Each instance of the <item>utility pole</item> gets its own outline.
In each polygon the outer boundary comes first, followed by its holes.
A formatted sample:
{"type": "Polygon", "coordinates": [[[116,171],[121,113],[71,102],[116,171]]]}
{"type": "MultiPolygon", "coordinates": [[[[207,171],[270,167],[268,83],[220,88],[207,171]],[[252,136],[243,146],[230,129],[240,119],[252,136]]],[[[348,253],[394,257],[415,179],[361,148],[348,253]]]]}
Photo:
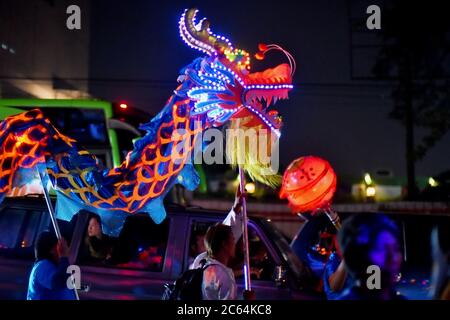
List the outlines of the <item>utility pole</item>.
{"type": "Polygon", "coordinates": [[[407,200],[414,200],[417,195],[417,190],[415,170],[415,164],[416,160],[414,136],[414,123],[415,118],[413,104],[413,81],[411,53],[407,51],[403,53],[405,58],[403,67],[400,71],[400,86],[404,88],[404,100],[405,116],[406,156],[407,190],[407,200]]]}

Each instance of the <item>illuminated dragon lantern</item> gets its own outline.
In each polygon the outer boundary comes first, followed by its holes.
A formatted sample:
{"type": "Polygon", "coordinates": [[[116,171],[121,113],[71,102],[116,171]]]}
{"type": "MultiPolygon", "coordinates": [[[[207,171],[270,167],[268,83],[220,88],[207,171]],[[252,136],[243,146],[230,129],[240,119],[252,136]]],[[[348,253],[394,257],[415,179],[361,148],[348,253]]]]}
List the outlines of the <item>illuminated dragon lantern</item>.
{"type": "MultiPolygon", "coordinates": [[[[253,128],[265,128],[271,137],[277,138],[280,134],[281,120],[275,110],[267,111],[270,105],[280,99],[285,99],[292,88],[292,75],[296,66],[292,56],[277,45],[260,45],[257,58],[261,59],[267,51],[276,49],[285,53],[290,62],[262,72],[250,73],[250,58],[248,53],[234,47],[226,37],[213,34],[206,19],[196,22],[196,9],[189,9],[184,12],[179,23],[180,36],[189,46],[207,54],[183,68],[178,79],[180,83],[160,113],[148,123],[140,126],[147,134],[134,143],[134,148],[120,166],[112,169],[103,168],[96,158],[78,146],[76,141],[60,133],[38,109],[6,118],[0,125],[0,201],[14,189],[26,183],[26,177],[37,170],[45,173],[57,195],[57,218],[68,220],[82,208],[100,215],[105,233],[115,236],[119,234],[125,218],[130,214],[145,212],[158,224],[166,217],[162,200],[176,182],[191,190],[197,187],[199,180],[191,161],[198,134],[211,127],[222,127],[225,123],[230,127],[246,129],[253,128]]],[[[273,178],[258,173],[258,165],[253,163],[244,167],[251,177],[270,184],[274,184],[273,178]]]]}

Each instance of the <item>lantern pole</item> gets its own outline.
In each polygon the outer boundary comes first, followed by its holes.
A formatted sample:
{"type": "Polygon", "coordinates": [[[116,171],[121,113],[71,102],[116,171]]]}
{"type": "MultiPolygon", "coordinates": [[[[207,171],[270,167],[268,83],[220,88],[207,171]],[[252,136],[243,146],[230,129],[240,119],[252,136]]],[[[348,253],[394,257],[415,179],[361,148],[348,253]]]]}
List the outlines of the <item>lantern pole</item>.
{"type": "Polygon", "coordinates": [[[341,226],[341,222],[338,213],[334,210],[332,209],[330,205],[325,209],[324,210],[325,214],[326,214],[334,226],[335,226],[336,230],[340,230],[341,226]]]}
{"type": "Polygon", "coordinates": [[[242,216],[243,237],[244,255],[244,270],[245,290],[251,291],[251,279],[249,254],[248,231],[248,221],[246,204],[245,183],[245,178],[243,169],[239,166],[240,188],[242,200],[242,208],[241,212],[242,216]]]}

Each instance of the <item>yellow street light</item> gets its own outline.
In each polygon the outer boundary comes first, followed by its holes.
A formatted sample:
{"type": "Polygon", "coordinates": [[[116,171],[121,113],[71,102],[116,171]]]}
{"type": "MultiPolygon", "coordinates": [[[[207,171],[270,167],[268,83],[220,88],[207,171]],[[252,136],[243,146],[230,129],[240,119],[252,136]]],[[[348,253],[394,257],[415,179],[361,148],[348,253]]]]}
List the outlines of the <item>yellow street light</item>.
{"type": "Polygon", "coordinates": [[[371,186],[370,186],[366,188],[366,197],[374,197],[376,195],[376,191],[375,187],[371,186]]]}
{"type": "Polygon", "coordinates": [[[374,182],[373,181],[369,173],[366,173],[364,176],[364,180],[366,184],[366,185],[370,185],[374,182]]]}
{"type": "Polygon", "coordinates": [[[439,184],[433,177],[429,177],[428,182],[431,187],[437,187],[439,184]]]}
{"type": "Polygon", "coordinates": [[[250,194],[253,194],[254,193],[256,188],[254,183],[250,182],[248,183],[246,183],[245,188],[246,192],[250,194]]]}

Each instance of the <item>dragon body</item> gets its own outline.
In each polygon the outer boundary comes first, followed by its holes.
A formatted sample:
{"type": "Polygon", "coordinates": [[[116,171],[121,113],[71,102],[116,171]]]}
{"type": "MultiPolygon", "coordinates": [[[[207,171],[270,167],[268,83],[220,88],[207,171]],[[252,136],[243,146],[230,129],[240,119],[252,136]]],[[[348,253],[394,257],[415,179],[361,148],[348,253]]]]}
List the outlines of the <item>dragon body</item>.
{"type": "Polygon", "coordinates": [[[287,93],[292,87],[292,64],[283,64],[262,72],[250,73],[249,55],[245,51],[234,48],[228,39],[211,33],[208,20],[195,21],[196,10],[188,9],[181,17],[179,25],[181,38],[190,46],[207,54],[182,69],[178,86],[160,113],[148,123],[140,126],[147,134],[135,142],[134,147],[120,166],[112,169],[104,168],[95,156],[88,153],[74,140],[58,131],[38,108],[6,118],[0,125],[0,201],[15,189],[24,186],[37,171],[43,173],[45,178],[44,185],[51,184],[57,195],[57,216],[61,219],[70,220],[72,216],[82,209],[97,213],[101,216],[104,232],[117,237],[128,214],[147,212],[156,223],[160,223],[166,216],[162,200],[176,182],[191,190],[197,187],[199,179],[191,162],[194,155],[194,148],[202,132],[212,127],[220,127],[229,122],[242,128],[266,128],[271,135],[278,136],[282,121],[275,110],[266,111],[270,104],[287,97],[287,93]]]}

